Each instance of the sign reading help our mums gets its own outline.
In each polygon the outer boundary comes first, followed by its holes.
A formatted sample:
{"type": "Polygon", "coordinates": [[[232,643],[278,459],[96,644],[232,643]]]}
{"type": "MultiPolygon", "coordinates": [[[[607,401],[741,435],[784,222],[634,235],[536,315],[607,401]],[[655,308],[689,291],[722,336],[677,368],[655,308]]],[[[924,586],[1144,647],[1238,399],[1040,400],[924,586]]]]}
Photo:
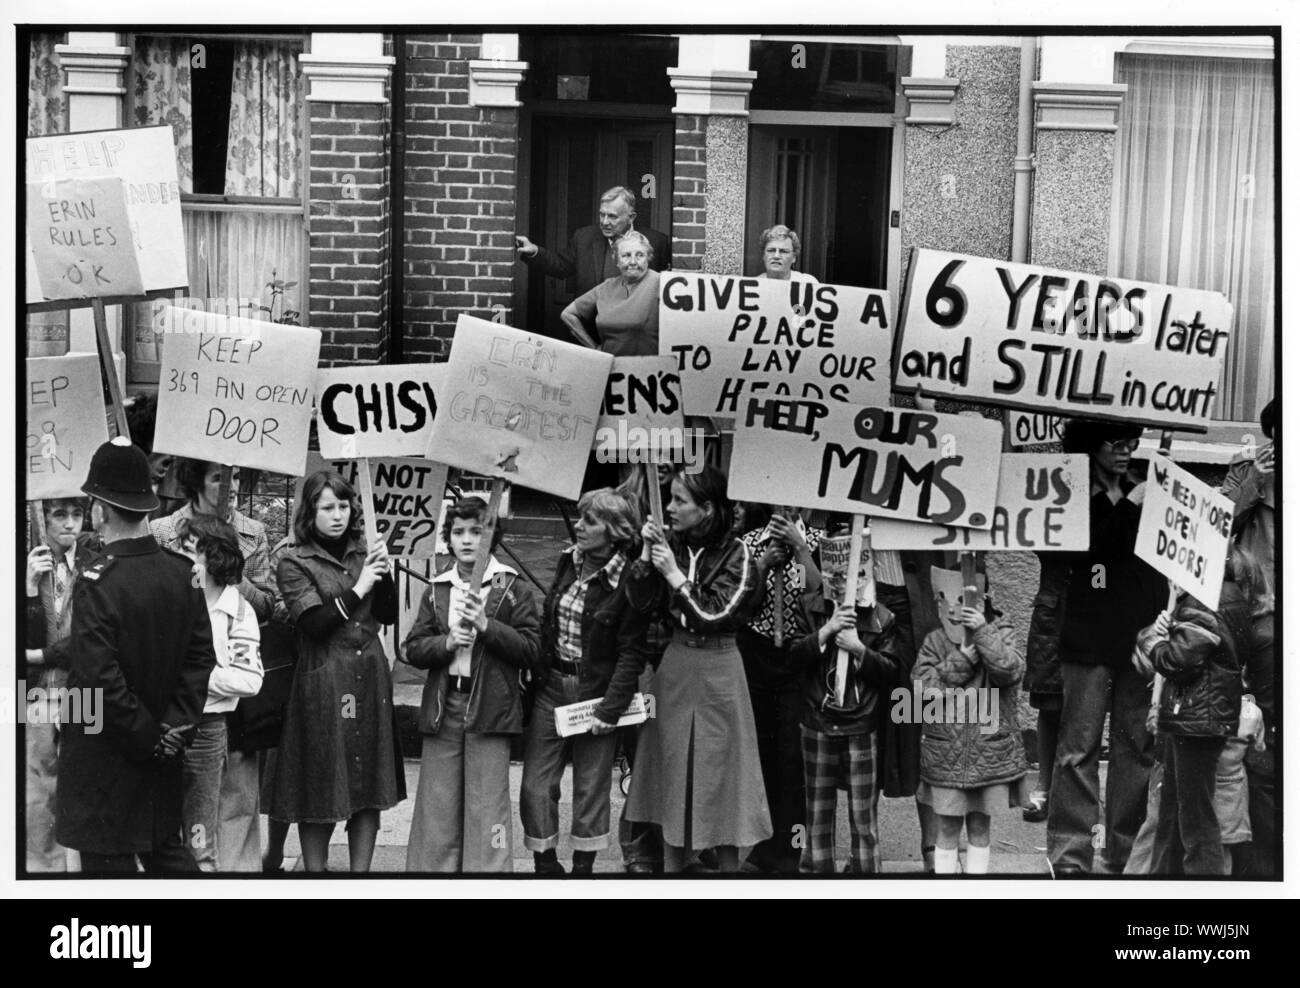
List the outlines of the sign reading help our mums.
{"type": "Polygon", "coordinates": [[[447,365],[442,405],[435,420],[427,455],[429,459],[564,498],[578,499],[613,358],[609,354],[539,336],[464,314],[458,320],[447,365]]]}
{"type": "Polygon", "coordinates": [[[1135,550],[1137,556],[1211,609],[1218,607],[1231,531],[1233,504],[1229,499],[1164,457],[1155,457],[1150,464],[1135,550]]]}
{"type": "Polygon", "coordinates": [[[119,178],[68,180],[28,184],[28,236],[36,266],[40,295],[43,300],[68,300],[110,296],[140,296],[145,293],[125,199],[125,187],[119,178]]]}
{"type": "Polygon", "coordinates": [[[301,474],[305,464],[321,335],[319,331],[167,306],[160,313],[167,339],[162,351],[154,450],[220,463],[294,475],[301,474]]]}
{"type": "Polygon", "coordinates": [[[29,305],[51,300],[137,295],[148,292],[189,290],[174,137],[169,124],[152,127],[55,135],[26,140],[27,223],[26,300],[29,305]],[[49,266],[50,249],[77,254],[79,283],[68,266],[60,271],[49,266]],[[88,191],[109,186],[120,180],[125,214],[121,214],[116,194],[99,192],[87,198],[88,191]],[[139,274],[139,285],[130,282],[126,249],[132,249],[139,274]]]}
{"type": "Polygon", "coordinates": [[[1002,455],[992,529],[985,530],[881,519],[872,522],[872,546],[877,549],[910,549],[1045,551],[1086,551],[1089,543],[1089,466],[1087,456],[1069,455],[1009,453],[1002,455]]]}
{"type": "Polygon", "coordinates": [[[665,274],[661,279],[660,318],[660,353],[673,356],[682,375],[686,414],[725,417],[740,416],[748,395],[759,393],[819,400],[835,400],[882,406],[889,401],[890,301],[888,293],[855,287],[688,273],[665,274]]]}
{"type": "Polygon", "coordinates": [[[316,376],[319,442],[322,456],[329,458],[408,456],[422,457],[427,449],[438,404],[434,393],[440,388],[445,365],[426,363],[319,369],[316,376]]]}
{"type": "MultiPolygon", "coordinates": [[[[441,515],[447,472],[445,465],[418,458],[374,458],[370,462],[377,532],[385,539],[390,555],[410,559],[434,558],[438,543],[438,523],[441,515]]],[[[357,490],[359,463],[353,459],[325,459],[312,450],[308,455],[303,477],[298,480],[295,489],[295,505],[306,477],[322,469],[333,469],[357,490]]]]}
{"type": "MultiPolygon", "coordinates": [[[[615,358],[607,381],[595,435],[595,448],[602,461],[613,461],[618,453],[652,453],[669,463],[675,450],[681,450],[684,443],[684,422],[680,378],[674,359],[667,357],[636,356],[615,358]]],[[[648,461],[643,456],[635,462],[648,461]]]]}
{"type": "Polygon", "coordinates": [[[737,421],[728,493],[735,500],[795,505],[831,511],[988,529],[993,523],[1001,445],[1001,423],[989,419],[889,408],[865,407],[846,403],[751,397],[737,421]]]}
{"type": "Polygon", "coordinates": [[[1140,423],[1157,427],[1204,431],[1212,417],[1232,319],[1232,307],[1222,294],[1076,273],[924,249],[914,250],[901,310],[895,385],[904,390],[919,384],[926,394],[964,398],[1038,412],[1140,423]]]}
{"type": "Polygon", "coordinates": [[[26,466],[26,498],[30,500],[82,496],[81,488],[86,479],[91,456],[108,438],[99,359],[96,353],[26,359],[26,444],[24,455],[26,466]]]}

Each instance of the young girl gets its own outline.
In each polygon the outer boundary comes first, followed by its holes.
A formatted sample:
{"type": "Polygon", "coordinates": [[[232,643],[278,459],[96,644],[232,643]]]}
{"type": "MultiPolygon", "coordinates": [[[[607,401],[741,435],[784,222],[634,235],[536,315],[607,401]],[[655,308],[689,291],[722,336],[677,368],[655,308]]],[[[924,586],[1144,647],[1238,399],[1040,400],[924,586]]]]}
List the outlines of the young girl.
{"type": "Polygon", "coordinates": [[[321,470],[306,479],[294,517],[294,545],[285,550],[277,566],[278,584],[296,636],[298,659],[275,765],[269,816],[284,822],[297,822],[306,871],[326,871],[329,842],[337,821],[347,821],[350,869],[355,872],[369,871],[382,812],[406,797],[404,775],[397,742],[390,673],[379,635],[380,625],[397,621],[397,600],[385,545],[380,538],[367,550],[362,539],[360,505],[353,487],[335,471],[321,470]]]}
{"type": "Polygon", "coordinates": [[[670,618],[674,631],[654,679],[655,715],[642,728],[627,806],[628,820],[659,824],[663,829],[665,871],[681,871],[691,851],[716,846],[720,871],[738,871],[738,847],[755,845],[772,834],[745,674],[734,634],[761,602],[762,587],[750,549],[730,534],[733,512],[725,495],[726,479],[716,469],[706,466],[699,474],[675,473],[671,488],[671,502],[666,506],[671,536],[649,519],[642,529],[645,545],[628,578],[627,595],[632,606],[650,615],[670,618]]]}
{"type": "MultiPolygon", "coordinates": [[[[424,736],[416,804],[408,843],[407,870],[414,872],[512,872],[512,815],[509,787],[510,738],[524,730],[519,674],[538,665],[540,622],[535,594],[511,569],[491,557],[480,587],[470,585],[487,518],[487,504],[478,497],[463,498],[447,511],[443,534],[454,563],[434,580],[403,646],[403,661],[429,671],[417,724],[424,736]]],[[[495,550],[503,531],[498,520],[490,546],[495,550]]]]}
{"type": "Polygon", "coordinates": [[[935,856],[935,873],[948,875],[958,872],[958,844],[964,822],[967,833],[966,874],[988,873],[990,849],[990,817],[998,805],[1016,807],[1024,804],[1023,785],[1027,771],[1016,713],[1019,685],[1025,669],[1024,659],[1015,644],[1012,622],[1001,618],[986,594],[984,610],[962,605],[960,575],[933,567],[931,577],[942,627],[929,632],[922,645],[912,674],[924,690],[943,690],[943,717],[941,723],[926,723],[922,735],[920,800],[930,805],[938,817],[939,828],[935,856]],[[996,696],[997,724],[983,723],[977,712],[991,711],[996,696]],[[973,631],[973,644],[963,645],[963,628],[973,631]]]}
{"type": "Polygon", "coordinates": [[[194,576],[203,589],[212,625],[216,665],[209,677],[207,700],[193,740],[183,755],[183,817],[186,841],[201,871],[231,870],[233,849],[222,845],[223,823],[230,806],[252,804],[251,827],[256,832],[258,776],[256,759],[227,751],[226,714],[235,709],[240,698],[257,695],[264,675],[259,655],[260,633],[254,608],[239,592],[245,563],[235,528],[211,515],[197,514],[188,520],[188,545],[194,556],[194,576]]]}

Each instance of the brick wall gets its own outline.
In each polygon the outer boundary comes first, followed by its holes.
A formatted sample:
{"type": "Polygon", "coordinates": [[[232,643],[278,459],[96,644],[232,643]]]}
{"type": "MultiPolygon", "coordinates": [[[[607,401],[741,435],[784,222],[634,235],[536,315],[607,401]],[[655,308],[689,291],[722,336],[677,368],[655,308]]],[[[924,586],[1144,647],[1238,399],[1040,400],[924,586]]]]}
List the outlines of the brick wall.
{"type": "Polygon", "coordinates": [[[309,172],[310,189],[309,300],[310,325],[322,331],[321,365],[382,362],[387,352],[389,233],[389,183],[386,104],[352,104],[310,101],[311,125],[309,172]]]}
{"type": "Polygon", "coordinates": [[[468,61],[480,57],[481,35],[425,35],[407,37],[405,202],[406,230],[404,250],[405,312],[404,352],[406,361],[445,359],[457,316],[463,312],[489,319],[498,310],[506,322],[513,324],[512,298],[516,215],[516,157],[518,149],[518,112],[514,109],[470,107],[468,61]]]}
{"type": "Polygon", "coordinates": [[[673,197],[673,267],[682,270],[702,270],[705,251],[706,195],[707,157],[706,142],[707,117],[696,115],[676,115],[675,120],[675,143],[673,197]]]}

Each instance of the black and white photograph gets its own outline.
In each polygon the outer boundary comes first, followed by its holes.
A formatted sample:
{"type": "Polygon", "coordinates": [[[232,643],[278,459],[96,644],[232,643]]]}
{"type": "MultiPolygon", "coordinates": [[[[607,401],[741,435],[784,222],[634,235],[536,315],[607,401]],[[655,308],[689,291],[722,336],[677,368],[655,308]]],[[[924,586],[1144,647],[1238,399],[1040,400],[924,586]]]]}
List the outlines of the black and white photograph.
{"type": "MultiPolygon", "coordinates": [[[[81,10],[23,2],[13,21],[12,155],[16,421],[14,664],[9,676],[11,894],[343,897],[359,878],[386,879],[392,896],[1030,896],[1278,896],[1283,890],[1281,535],[1283,8],[1246,2],[1229,25],[1138,2],[1108,25],[1083,8],[794,9],[771,6],[643,24],[639,12],[483,8],[480,23],[438,23],[440,5],[316,10],[267,8],[249,24],[219,7],[81,10]]],[[[1250,948],[1247,934],[1185,930],[1188,949],[1250,948]]],[[[89,957],[76,926],[49,956],[89,957]]]]}

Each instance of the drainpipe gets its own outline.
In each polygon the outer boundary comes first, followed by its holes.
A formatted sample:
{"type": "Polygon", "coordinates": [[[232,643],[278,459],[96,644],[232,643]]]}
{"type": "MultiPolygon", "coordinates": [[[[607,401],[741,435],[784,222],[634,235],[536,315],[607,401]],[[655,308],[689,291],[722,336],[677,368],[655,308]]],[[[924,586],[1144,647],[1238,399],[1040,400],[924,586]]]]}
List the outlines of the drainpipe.
{"type": "Polygon", "coordinates": [[[1033,94],[1032,89],[1036,68],[1039,39],[1035,37],[1023,37],[1021,43],[1017,140],[1016,156],[1014,160],[1014,187],[1011,262],[1024,263],[1028,261],[1029,246],[1031,191],[1031,176],[1034,168],[1033,153],[1033,94]]]}
{"type": "Polygon", "coordinates": [[[394,64],[390,89],[390,216],[389,249],[390,253],[389,286],[388,363],[402,363],[404,359],[405,312],[404,307],[405,176],[406,54],[407,34],[394,32],[393,43],[394,64]]]}

